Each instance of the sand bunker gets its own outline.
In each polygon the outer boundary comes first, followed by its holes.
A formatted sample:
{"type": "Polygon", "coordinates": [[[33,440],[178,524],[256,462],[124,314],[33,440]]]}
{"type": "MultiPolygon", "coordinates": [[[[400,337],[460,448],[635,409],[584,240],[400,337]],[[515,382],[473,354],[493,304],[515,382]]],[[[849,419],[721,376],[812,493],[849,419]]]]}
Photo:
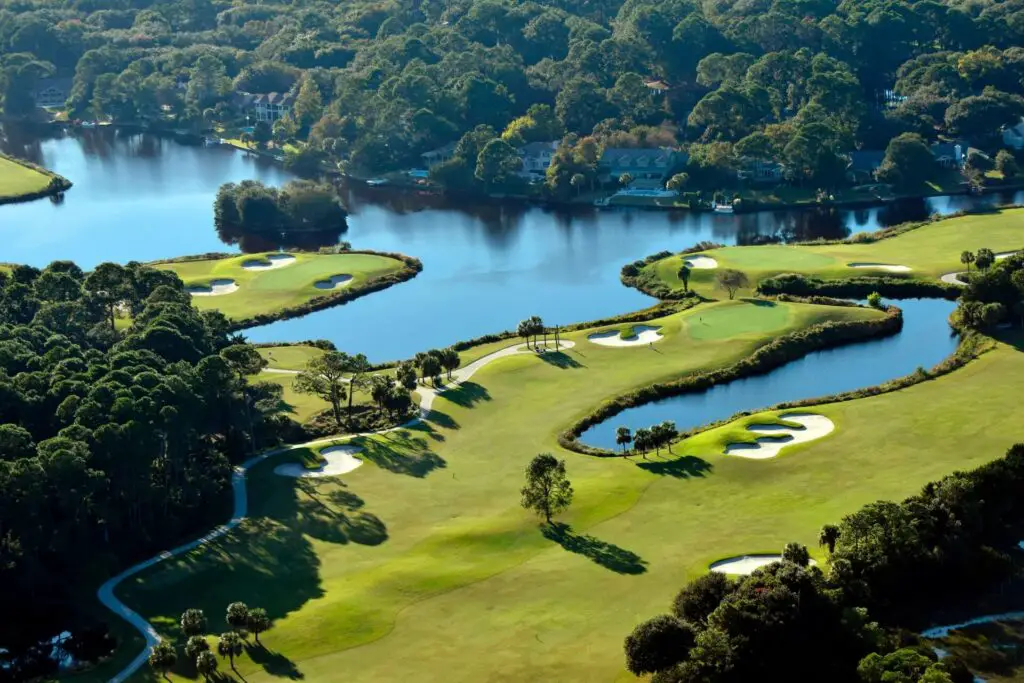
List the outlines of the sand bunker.
{"type": "Polygon", "coordinates": [[[362,452],[361,448],[349,445],[339,445],[322,449],[319,454],[326,462],[318,469],[310,469],[299,463],[286,463],[278,466],[274,469],[274,473],[283,476],[302,478],[335,476],[351,472],[363,464],[362,460],[354,457],[356,453],[362,452]]]}
{"type": "Polygon", "coordinates": [[[187,291],[193,296],[216,296],[229,294],[238,290],[239,288],[236,282],[232,279],[215,279],[210,281],[209,285],[203,286],[191,286],[187,287],[187,291]]]}
{"type": "MultiPolygon", "coordinates": [[[[737,575],[751,575],[755,570],[781,560],[781,555],[772,554],[770,555],[747,555],[721,560],[713,563],[709,566],[710,571],[721,573],[737,575]]],[[[812,558],[809,565],[813,566],[817,564],[812,558]]]]}
{"type": "Polygon", "coordinates": [[[965,275],[965,273],[953,272],[955,273],[948,273],[941,276],[940,280],[945,283],[964,286],[968,284],[968,283],[960,278],[961,275],[965,275]]]}
{"type": "Polygon", "coordinates": [[[714,258],[702,255],[697,255],[695,256],[684,257],[684,263],[692,269],[714,269],[718,267],[718,263],[714,258]]]}
{"type": "Polygon", "coordinates": [[[847,266],[853,268],[860,268],[882,270],[889,272],[909,272],[913,269],[904,265],[887,264],[864,262],[855,262],[853,263],[848,263],[847,266]]]}
{"type": "Polygon", "coordinates": [[[1015,251],[1002,252],[995,254],[996,260],[1002,260],[1014,255],[1020,253],[1020,249],[1015,251]]]}
{"type": "Polygon", "coordinates": [[[756,459],[765,459],[775,457],[786,446],[815,440],[828,434],[834,430],[835,425],[830,419],[822,415],[807,413],[790,413],[779,415],[781,419],[802,425],[802,429],[776,424],[751,424],[746,429],[752,433],[766,435],[756,439],[756,443],[731,443],[726,446],[724,454],[756,459]]]}
{"type": "Polygon", "coordinates": [[[289,254],[273,254],[265,257],[265,259],[259,259],[247,260],[242,263],[242,268],[248,270],[266,270],[280,268],[290,265],[296,261],[296,257],[289,254]]]}
{"type": "Polygon", "coordinates": [[[325,289],[330,290],[343,288],[352,282],[353,276],[346,274],[338,274],[330,277],[329,279],[317,281],[314,283],[314,287],[321,289],[325,289]]]}
{"type": "Polygon", "coordinates": [[[619,331],[615,330],[591,334],[587,338],[590,342],[601,345],[619,347],[646,345],[660,340],[664,337],[658,332],[659,328],[636,324],[633,328],[634,334],[628,337],[622,337],[619,331]]]}

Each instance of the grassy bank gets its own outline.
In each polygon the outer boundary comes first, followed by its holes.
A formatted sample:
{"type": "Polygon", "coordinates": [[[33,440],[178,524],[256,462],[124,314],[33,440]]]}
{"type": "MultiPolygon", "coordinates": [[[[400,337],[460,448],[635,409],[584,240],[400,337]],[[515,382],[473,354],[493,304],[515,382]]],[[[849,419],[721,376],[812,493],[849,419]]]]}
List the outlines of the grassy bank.
{"type": "Polygon", "coordinates": [[[72,184],[62,177],[47,171],[27,162],[0,154],[0,204],[27,201],[56,193],[68,189],[72,184]]]}

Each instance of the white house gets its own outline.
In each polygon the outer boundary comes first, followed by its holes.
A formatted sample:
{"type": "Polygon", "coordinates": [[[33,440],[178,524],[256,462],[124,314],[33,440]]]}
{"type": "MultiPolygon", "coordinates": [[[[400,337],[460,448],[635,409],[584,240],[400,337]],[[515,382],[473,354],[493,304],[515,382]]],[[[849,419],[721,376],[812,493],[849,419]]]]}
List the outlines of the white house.
{"type": "Polygon", "coordinates": [[[247,108],[255,120],[272,123],[291,113],[294,96],[290,93],[281,93],[273,92],[265,94],[253,94],[243,93],[247,102],[247,108]]]}
{"type": "Polygon", "coordinates": [[[958,142],[952,143],[933,143],[930,147],[937,163],[946,168],[958,169],[963,167],[965,160],[964,146],[958,142]]]}
{"type": "Polygon", "coordinates": [[[1018,150],[1024,149],[1024,117],[1014,126],[1005,126],[1002,131],[1002,137],[1004,145],[1011,149],[1018,150]]]}
{"type": "Polygon", "coordinates": [[[428,169],[448,161],[453,157],[457,143],[453,142],[441,147],[421,154],[421,158],[424,162],[424,166],[428,169]]]}
{"type": "Polygon", "coordinates": [[[41,107],[62,107],[65,103],[70,93],[73,82],[71,78],[42,78],[37,81],[33,96],[36,106],[41,107]]]}
{"type": "Polygon", "coordinates": [[[554,141],[527,143],[516,150],[523,163],[519,174],[526,177],[542,176],[546,174],[559,143],[554,141]]]}

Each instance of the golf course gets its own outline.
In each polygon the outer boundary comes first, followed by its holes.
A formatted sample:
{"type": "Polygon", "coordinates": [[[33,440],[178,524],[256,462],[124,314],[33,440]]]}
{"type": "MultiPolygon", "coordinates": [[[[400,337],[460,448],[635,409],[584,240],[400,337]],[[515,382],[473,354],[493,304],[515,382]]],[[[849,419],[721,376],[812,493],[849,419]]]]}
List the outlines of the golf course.
{"type": "Polygon", "coordinates": [[[50,184],[52,177],[26,164],[15,161],[0,154],[0,202],[17,201],[22,198],[31,198],[39,195],[47,190],[50,184]]]}
{"type": "Polygon", "coordinates": [[[291,312],[301,312],[303,306],[317,299],[325,299],[341,294],[355,295],[386,276],[394,276],[409,269],[407,264],[389,256],[361,253],[322,254],[302,253],[262,253],[211,259],[183,260],[159,264],[154,267],[175,272],[185,283],[193,295],[195,305],[201,310],[219,310],[231,320],[242,321],[262,316],[274,317],[291,312]]]}

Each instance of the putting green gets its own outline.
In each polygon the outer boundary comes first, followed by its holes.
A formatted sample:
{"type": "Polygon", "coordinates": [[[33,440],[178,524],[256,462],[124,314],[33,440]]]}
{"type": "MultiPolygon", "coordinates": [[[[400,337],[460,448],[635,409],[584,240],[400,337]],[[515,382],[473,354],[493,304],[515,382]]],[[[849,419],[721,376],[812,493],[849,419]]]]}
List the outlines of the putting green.
{"type": "MultiPolygon", "coordinates": [[[[778,245],[727,247],[700,253],[715,259],[719,265],[717,270],[691,270],[690,286],[699,292],[712,296],[722,296],[715,281],[716,273],[725,268],[734,268],[746,273],[753,287],[761,280],[781,273],[794,272],[826,278],[845,278],[857,276],[884,275],[935,280],[943,274],[965,269],[959,260],[962,251],[989,248],[998,253],[1024,248],[1024,209],[1008,209],[997,212],[957,217],[933,223],[890,238],[863,244],[801,245],[778,245]],[[848,267],[851,262],[908,266],[911,270],[905,273],[889,273],[881,269],[848,267]]],[[[692,254],[671,256],[648,265],[644,270],[671,288],[682,288],[682,283],[677,274],[683,260],[692,254]]]]}
{"type": "Polygon", "coordinates": [[[690,337],[697,340],[711,340],[777,331],[786,327],[792,308],[767,301],[755,300],[744,306],[721,306],[705,311],[698,311],[696,316],[690,316],[687,320],[687,329],[690,337]]]}
{"type": "Polygon", "coordinates": [[[233,320],[243,320],[262,314],[272,314],[304,304],[318,297],[328,296],[334,292],[357,290],[379,277],[400,271],[405,265],[401,261],[385,256],[370,254],[321,254],[295,253],[293,262],[271,268],[269,258],[277,255],[270,252],[262,254],[251,254],[227,258],[158,264],[157,268],[175,271],[188,286],[206,286],[215,280],[233,280],[239,288],[232,293],[213,296],[194,296],[193,302],[199,310],[217,309],[233,320]],[[339,274],[351,275],[352,279],[342,288],[332,289],[317,288],[316,284],[339,274]],[[265,265],[263,269],[246,267],[254,263],[265,265]]]}
{"type": "Polygon", "coordinates": [[[51,177],[28,166],[23,165],[4,157],[0,155],[0,199],[11,199],[44,191],[49,185],[51,177]]]}

